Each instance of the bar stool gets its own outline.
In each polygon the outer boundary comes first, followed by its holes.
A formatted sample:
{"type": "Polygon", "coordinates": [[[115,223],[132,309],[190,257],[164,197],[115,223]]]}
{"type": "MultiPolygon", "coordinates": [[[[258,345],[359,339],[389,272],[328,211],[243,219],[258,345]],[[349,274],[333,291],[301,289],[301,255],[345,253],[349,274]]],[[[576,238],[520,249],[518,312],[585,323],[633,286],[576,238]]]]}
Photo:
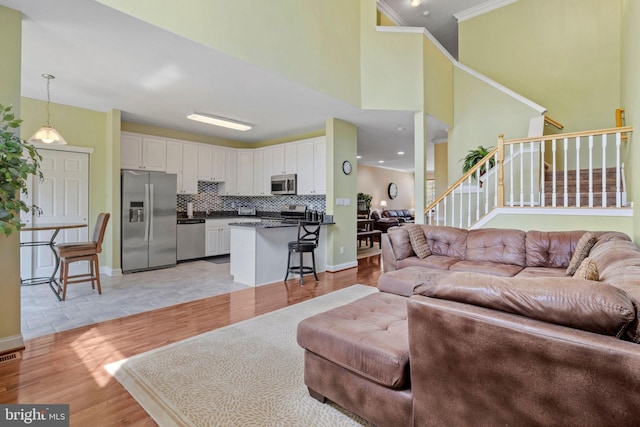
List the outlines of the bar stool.
{"type": "Polygon", "coordinates": [[[98,293],[101,294],[100,275],[99,271],[98,254],[101,253],[101,247],[104,237],[106,227],[110,217],[110,213],[100,213],[97,219],[92,241],[77,243],[65,243],[56,246],[56,250],[60,260],[60,281],[58,285],[58,294],[62,293],[62,302],[66,297],[67,285],[70,283],[78,283],[90,281],[93,289],[97,284],[98,293]],[[78,261],[89,261],[90,273],[71,276],[69,276],[69,264],[78,261]]]}
{"type": "Polygon", "coordinates": [[[300,278],[300,286],[304,283],[303,274],[313,273],[316,281],[319,281],[315,268],[315,259],[314,250],[318,246],[320,230],[320,222],[298,222],[298,229],[297,240],[288,243],[288,258],[286,275],[284,280],[286,283],[289,273],[299,274],[300,278]],[[304,253],[311,252],[312,262],[312,266],[304,266],[303,261],[304,253]],[[291,256],[296,253],[299,253],[299,266],[291,266],[291,256]]]}

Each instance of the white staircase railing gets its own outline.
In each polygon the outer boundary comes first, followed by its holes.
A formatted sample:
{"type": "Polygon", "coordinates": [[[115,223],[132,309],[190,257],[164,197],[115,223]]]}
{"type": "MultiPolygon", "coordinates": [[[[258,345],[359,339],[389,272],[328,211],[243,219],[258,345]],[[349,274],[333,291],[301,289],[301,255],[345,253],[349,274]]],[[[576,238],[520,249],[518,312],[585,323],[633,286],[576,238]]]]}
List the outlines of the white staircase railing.
{"type": "Polygon", "coordinates": [[[500,135],[497,146],[483,159],[466,173],[425,209],[425,222],[429,224],[469,228],[492,210],[499,207],[570,207],[583,208],[606,207],[623,207],[626,201],[621,153],[621,145],[627,134],[634,130],[631,126],[607,129],[506,140],[500,135]],[[490,158],[494,161],[495,167],[488,169],[490,158]],[[481,170],[488,170],[481,176],[481,170]]]}

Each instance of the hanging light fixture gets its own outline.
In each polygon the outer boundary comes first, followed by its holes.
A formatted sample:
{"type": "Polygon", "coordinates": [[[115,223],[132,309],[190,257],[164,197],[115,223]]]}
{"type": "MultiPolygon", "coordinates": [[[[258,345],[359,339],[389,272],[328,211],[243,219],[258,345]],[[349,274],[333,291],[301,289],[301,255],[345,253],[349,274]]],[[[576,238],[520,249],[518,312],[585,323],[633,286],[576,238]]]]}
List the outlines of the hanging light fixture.
{"type": "Polygon", "coordinates": [[[50,124],[50,81],[56,77],[49,74],[42,74],[43,78],[47,79],[47,102],[46,106],[47,118],[47,124],[39,129],[29,140],[29,142],[38,142],[48,144],[66,145],[67,143],[64,139],[50,124]]]}

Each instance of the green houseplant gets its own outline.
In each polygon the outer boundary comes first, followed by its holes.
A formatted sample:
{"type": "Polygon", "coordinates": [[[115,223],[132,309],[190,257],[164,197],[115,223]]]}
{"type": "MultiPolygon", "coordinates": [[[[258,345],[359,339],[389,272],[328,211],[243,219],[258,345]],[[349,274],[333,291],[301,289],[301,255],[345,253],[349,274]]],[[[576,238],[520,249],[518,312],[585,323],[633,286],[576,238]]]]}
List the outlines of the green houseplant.
{"type": "Polygon", "coordinates": [[[20,198],[22,194],[27,194],[27,180],[30,174],[41,179],[40,164],[41,157],[33,146],[18,137],[16,133],[22,121],[16,118],[12,111],[12,105],[6,106],[0,104],[0,233],[8,236],[14,231],[18,231],[23,225],[20,221],[20,212],[40,212],[39,208],[35,205],[29,206],[20,198]]]}
{"type": "MultiPolygon", "coordinates": [[[[462,170],[463,174],[467,172],[471,169],[485,157],[488,155],[492,148],[486,148],[480,145],[475,149],[469,150],[466,156],[462,159],[463,163],[462,170]]],[[[495,165],[495,158],[491,157],[488,162],[490,168],[493,168],[495,165]]],[[[479,174],[483,176],[486,172],[486,164],[480,167],[479,174]]]]}
{"type": "Polygon", "coordinates": [[[371,207],[372,196],[368,194],[364,193],[358,193],[357,195],[358,207],[358,211],[364,211],[369,212],[371,207]]]}

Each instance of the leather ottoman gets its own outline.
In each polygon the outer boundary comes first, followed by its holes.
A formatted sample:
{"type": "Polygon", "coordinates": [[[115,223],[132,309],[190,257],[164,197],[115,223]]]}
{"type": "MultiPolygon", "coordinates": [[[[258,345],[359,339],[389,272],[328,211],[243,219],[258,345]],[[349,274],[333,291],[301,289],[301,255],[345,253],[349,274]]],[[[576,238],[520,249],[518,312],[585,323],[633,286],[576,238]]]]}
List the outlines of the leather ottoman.
{"type": "Polygon", "coordinates": [[[305,382],[312,396],[322,401],[327,398],[354,413],[380,426],[389,425],[411,425],[412,413],[412,397],[410,388],[408,331],[407,322],[407,298],[387,293],[376,293],[345,305],[305,319],[298,325],[297,338],[299,345],[305,349],[305,382]]]}

